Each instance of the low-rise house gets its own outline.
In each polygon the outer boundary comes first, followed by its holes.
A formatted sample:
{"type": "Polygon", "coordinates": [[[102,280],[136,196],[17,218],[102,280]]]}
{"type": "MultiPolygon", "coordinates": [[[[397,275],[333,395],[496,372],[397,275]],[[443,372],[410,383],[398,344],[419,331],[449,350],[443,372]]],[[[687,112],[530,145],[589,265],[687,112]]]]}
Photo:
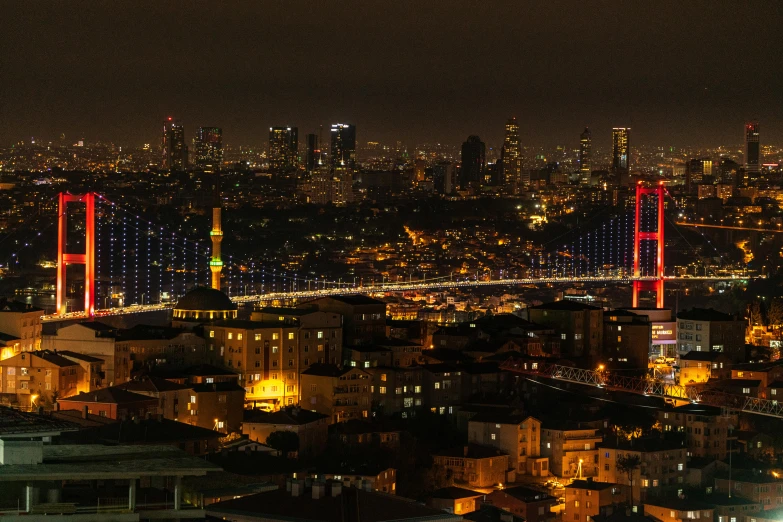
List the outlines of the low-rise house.
{"type": "Polygon", "coordinates": [[[729,476],[729,470],[718,472],[715,476],[715,491],[733,495],[760,504],[764,510],[783,508],[783,479],[779,474],[756,470],[733,470],[729,476]]]}
{"type": "Polygon", "coordinates": [[[82,368],[85,374],[85,379],[87,382],[87,388],[77,390],[80,391],[92,391],[104,387],[105,373],[103,369],[104,362],[101,358],[65,350],[63,351],[58,351],[57,354],[79,364],[82,368]]]}
{"type": "Polygon", "coordinates": [[[485,410],[471,417],[468,423],[468,441],[475,443],[495,447],[509,454],[509,465],[519,474],[529,474],[535,476],[548,476],[549,462],[547,458],[540,456],[541,446],[541,421],[533,417],[499,411],[495,412],[485,410]]]}
{"type": "Polygon", "coordinates": [[[357,468],[327,469],[319,470],[317,476],[318,480],[335,481],[341,482],[344,488],[348,488],[352,487],[366,491],[372,491],[384,493],[392,495],[396,495],[396,469],[377,466],[368,465],[357,468]]]}
{"type": "Polygon", "coordinates": [[[21,352],[7,359],[0,361],[0,397],[15,405],[28,409],[42,405],[51,407],[58,397],[70,396],[89,388],[89,377],[78,363],[47,349],[31,352],[21,352]]]}
{"type": "Polygon", "coordinates": [[[513,470],[510,481],[508,474],[508,455],[494,447],[469,443],[468,445],[439,452],[433,456],[434,465],[440,468],[458,484],[463,484],[473,487],[489,487],[513,481],[513,470]]]}
{"type": "Polygon", "coordinates": [[[192,389],[190,386],[176,383],[168,380],[153,376],[144,376],[117,386],[120,388],[131,392],[156,398],[158,401],[159,412],[167,419],[174,420],[179,420],[180,415],[184,414],[191,395],[192,389]]]}
{"type": "Polygon", "coordinates": [[[341,442],[350,446],[370,446],[394,449],[400,447],[400,430],[397,428],[379,420],[367,421],[356,419],[336,424],[330,427],[330,435],[340,440],[341,442]]]}
{"type": "Polygon", "coordinates": [[[86,413],[114,419],[119,419],[144,418],[148,413],[154,415],[158,413],[158,399],[148,396],[127,391],[117,387],[111,387],[57,399],[57,402],[61,410],[86,410],[86,413]]]}
{"type": "Polygon", "coordinates": [[[493,491],[486,496],[486,502],[513,514],[521,517],[527,522],[542,522],[553,521],[557,518],[551,509],[557,502],[555,498],[545,493],[522,486],[515,486],[517,487],[506,488],[493,491]]]}
{"type": "Polygon", "coordinates": [[[690,351],[680,356],[680,363],[679,384],[683,386],[708,382],[710,379],[727,377],[730,371],[731,360],[725,353],[714,351],[690,351]]]}
{"type": "Polygon", "coordinates": [[[271,433],[279,431],[288,431],[296,434],[299,439],[299,448],[298,452],[300,457],[313,457],[322,454],[327,444],[329,424],[329,417],[319,413],[297,407],[289,407],[273,412],[266,412],[259,410],[244,410],[244,415],[242,423],[242,434],[247,436],[252,440],[264,444],[271,433]]]}
{"type": "Polygon", "coordinates": [[[700,501],[675,497],[658,497],[653,500],[649,500],[644,502],[644,514],[655,518],[658,520],[670,522],[689,522],[695,519],[704,519],[708,521],[713,520],[714,512],[713,506],[700,501]]]}
{"type": "Polygon", "coordinates": [[[462,515],[476,511],[478,504],[477,500],[483,496],[483,493],[459,487],[452,486],[439,489],[429,494],[426,503],[427,506],[458,515],[462,515]]]}
{"type": "Polygon", "coordinates": [[[565,487],[565,511],[568,515],[569,520],[582,521],[586,522],[600,513],[602,508],[627,501],[627,493],[628,487],[617,484],[596,481],[591,478],[584,480],[575,480],[565,487]]]}
{"type": "Polygon", "coordinates": [[[775,456],[774,442],[774,438],[769,434],[751,431],[734,431],[733,433],[737,438],[736,442],[739,447],[741,452],[755,459],[767,458],[771,458],[775,456]]]}
{"type": "Polygon", "coordinates": [[[736,413],[726,414],[719,408],[707,406],[700,404],[689,404],[675,408],[667,408],[657,411],[657,417],[663,432],[680,432],[685,434],[688,456],[724,459],[728,456],[729,442],[736,438],[729,430],[730,426],[738,426],[738,419],[736,413]]]}

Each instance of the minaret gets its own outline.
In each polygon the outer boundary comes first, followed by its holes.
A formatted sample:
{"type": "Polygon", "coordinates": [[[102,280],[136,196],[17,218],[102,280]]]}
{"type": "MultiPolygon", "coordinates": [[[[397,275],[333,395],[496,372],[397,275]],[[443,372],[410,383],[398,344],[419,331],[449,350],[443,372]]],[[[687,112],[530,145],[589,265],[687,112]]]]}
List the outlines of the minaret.
{"type": "Polygon", "coordinates": [[[219,193],[219,179],[216,174],[215,179],[215,197],[213,205],[213,223],[210,235],[212,243],[212,255],[209,263],[211,274],[211,288],[220,290],[221,282],[221,274],[223,263],[221,259],[221,244],[223,237],[221,222],[221,207],[219,193]]]}

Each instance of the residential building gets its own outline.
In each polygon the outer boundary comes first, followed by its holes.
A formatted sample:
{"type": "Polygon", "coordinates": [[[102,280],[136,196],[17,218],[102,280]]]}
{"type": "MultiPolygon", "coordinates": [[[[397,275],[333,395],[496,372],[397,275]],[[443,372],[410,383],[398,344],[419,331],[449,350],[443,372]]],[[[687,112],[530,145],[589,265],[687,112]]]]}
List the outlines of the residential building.
{"type": "Polygon", "coordinates": [[[730,375],[730,371],[731,361],[726,353],[709,351],[710,352],[694,351],[690,351],[680,356],[680,363],[679,384],[682,386],[709,382],[707,381],[714,378],[721,378],[730,375]]]}
{"type": "Polygon", "coordinates": [[[275,307],[265,307],[251,313],[251,320],[265,322],[279,321],[298,326],[299,333],[297,337],[299,353],[299,365],[300,371],[307,369],[311,364],[322,363],[339,364],[342,360],[343,338],[343,317],[339,313],[322,311],[314,307],[291,308],[275,307]]]}
{"type": "Polygon", "coordinates": [[[678,350],[681,356],[691,351],[710,351],[723,352],[734,362],[743,362],[745,353],[745,321],[730,315],[712,309],[694,308],[677,314],[678,328],[678,350]]]}
{"type": "Polygon", "coordinates": [[[630,173],[631,163],[631,159],[629,137],[631,128],[615,127],[612,132],[612,172],[617,179],[619,181],[630,173]]]}
{"type": "Polygon", "coordinates": [[[337,469],[323,468],[318,470],[317,476],[321,478],[317,480],[334,481],[338,481],[342,482],[343,488],[359,488],[365,491],[372,491],[384,493],[391,495],[396,495],[396,469],[392,468],[386,468],[382,466],[367,465],[359,468],[341,468],[337,469]]]}
{"type": "Polygon", "coordinates": [[[558,502],[555,498],[545,493],[522,486],[517,486],[493,491],[486,496],[486,503],[523,518],[527,522],[550,522],[556,520],[556,515],[550,510],[558,502]]]}
{"type": "Polygon", "coordinates": [[[729,470],[719,471],[715,476],[715,490],[720,493],[729,494],[760,504],[764,510],[778,509],[783,508],[783,479],[776,473],[758,469],[740,470],[734,469],[729,474],[729,470]]]}
{"type": "Polygon", "coordinates": [[[564,421],[560,422],[547,421],[541,429],[541,456],[549,458],[549,469],[552,474],[564,478],[598,477],[598,452],[597,448],[603,439],[598,429],[573,422],[564,421]]]}
{"type": "Polygon", "coordinates": [[[423,404],[429,407],[433,413],[453,415],[463,400],[462,387],[462,370],[457,366],[446,363],[421,365],[422,375],[423,404]]]}
{"type": "Polygon", "coordinates": [[[736,435],[730,433],[730,426],[738,426],[738,418],[736,413],[727,414],[719,408],[697,404],[691,404],[674,408],[667,408],[656,413],[663,433],[672,431],[684,433],[688,455],[692,457],[707,457],[722,460],[728,456],[730,442],[736,439],[736,435]]]}
{"type": "Polygon", "coordinates": [[[312,365],[306,370],[301,373],[301,407],[313,410],[328,416],[332,422],[336,423],[351,419],[368,418],[370,412],[372,397],[370,387],[372,383],[371,375],[367,371],[353,367],[340,367],[335,365],[318,363],[312,365]]]}
{"type": "Polygon", "coordinates": [[[84,372],[87,385],[84,389],[78,389],[78,391],[90,391],[104,387],[105,373],[103,369],[104,361],[100,358],[64,350],[56,354],[79,364],[84,372]]]}
{"type": "Polygon", "coordinates": [[[352,420],[332,425],[330,429],[330,436],[339,440],[343,443],[351,447],[370,447],[394,449],[399,449],[401,431],[397,428],[382,420],[365,421],[365,420],[354,419],[352,420]]]}
{"type": "Polygon", "coordinates": [[[220,382],[191,384],[191,393],[189,401],[184,409],[180,406],[180,422],[182,422],[225,433],[235,433],[241,430],[245,400],[245,389],[234,381],[220,382]]]}
{"type": "Polygon", "coordinates": [[[104,363],[103,368],[105,375],[104,383],[110,386],[126,382],[130,377],[131,368],[129,347],[125,346],[118,346],[116,340],[119,331],[109,325],[94,321],[87,321],[58,328],[55,335],[42,335],[42,347],[48,350],[67,351],[91,356],[102,359],[104,363]]]}
{"type": "Polygon", "coordinates": [[[115,387],[110,387],[88,392],[84,392],[67,397],[57,398],[60,410],[76,410],[85,411],[89,414],[115,419],[143,418],[148,414],[155,415],[159,413],[158,402],[156,398],[131,392],[115,387]]]}
{"type": "Polygon", "coordinates": [[[296,325],[278,321],[267,322],[235,320],[217,322],[206,328],[207,335],[215,344],[217,353],[221,356],[225,366],[238,372],[239,376],[239,384],[245,388],[245,399],[250,403],[265,403],[277,408],[298,403],[300,395],[299,375],[300,371],[298,343],[299,332],[296,325]]]}
{"type": "Polygon", "coordinates": [[[386,303],[366,296],[355,296],[330,296],[303,303],[300,307],[307,308],[315,307],[320,311],[336,313],[343,317],[343,326],[344,346],[350,346],[369,343],[376,340],[385,338],[386,330],[386,303]]]}
{"type": "Polygon", "coordinates": [[[155,398],[158,402],[158,413],[162,414],[165,419],[177,421],[184,417],[192,394],[192,390],[191,386],[177,383],[159,377],[147,375],[127,382],[117,386],[118,388],[138,394],[155,398]]]}
{"type": "Polygon", "coordinates": [[[416,366],[404,368],[384,366],[370,367],[365,369],[372,377],[371,391],[372,395],[372,411],[385,415],[401,413],[404,418],[413,415],[416,410],[429,407],[429,403],[425,401],[425,396],[423,388],[423,381],[424,369],[416,366]]]}
{"type": "Polygon", "coordinates": [[[494,447],[470,443],[466,445],[439,452],[433,455],[434,465],[440,468],[446,477],[451,477],[456,484],[462,484],[471,487],[490,487],[508,482],[510,478],[512,482],[514,477],[513,469],[509,478],[508,455],[494,447]]]}
{"type": "Polygon", "coordinates": [[[549,471],[549,459],[541,457],[541,421],[533,417],[503,412],[484,411],[477,414],[468,420],[468,441],[475,443],[495,447],[509,455],[509,466],[515,469],[517,475],[529,474],[535,476],[547,476],[549,471]]]}
{"type": "Polygon", "coordinates": [[[551,327],[560,333],[561,340],[560,345],[561,355],[568,357],[585,357],[592,362],[599,362],[601,352],[603,344],[603,309],[570,300],[563,300],[527,308],[528,319],[534,323],[551,327]]]}
{"type": "Polygon", "coordinates": [[[691,522],[696,519],[704,519],[708,521],[714,520],[714,510],[713,506],[707,503],[687,498],[669,497],[659,497],[654,500],[645,501],[644,506],[644,514],[653,517],[658,520],[670,522],[691,522]]]}
{"type": "Polygon", "coordinates": [[[11,350],[3,349],[0,353],[0,360],[20,351],[33,351],[41,349],[42,333],[41,317],[44,313],[44,310],[28,304],[6,299],[0,299],[0,333],[6,335],[6,347],[11,350]]]}
{"type": "Polygon", "coordinates": [[[627,486],[611,483],[599,482],[589,477],[585,480],[575,480],[565,487],[565,504],[564,508],[569,520],[589,522],[592,518],[600,513],[602,509],[612,505],[627,502],[627,486]]]}
{"type": "Polygon", "coordinates": [[[650,354],[652,339],[652,324],[646,316],[623,310],[612,310],[604,314],[603,333],[603,354],[601,362],[610,360],[627,364],[634,367],[646,367],[650,354]]]}
{"type": "Polygon", "coordinates": [[[271,433],[279,431],[286,431],[294,433],[298,436],[299,442],[298,454],[300,458],[309,458],[321,455],[326,448],[328,437],[329,417],[320,413],[295,407],[286,407],[274,412],[266,412],[259,410],[244,410],[242,425],[242,434],[248,436],[250,440],[256,441],[264,444],[271,433]]]}
{"type": "Polygon", "coordinates": [[[269,128],[269,137],[268,160],[270,170],[274,172],[281,172],[293,169],[296,167],[298,160],[298,128],[289,126],[277,126],[269,128]]]}
{"type": "Polygon", "coordinates": [[[157,365],[186,366],[207,362],[215,362],[216,358],[214,350],[208,353],[205,339],[191,330],[176,328],[146,325],[137,325],[131,328],[118,331],[116,339],[117,350],[123,353],[129,353],[133,365],[138,368],[150,368],[157,365]]]}
{"type": "Polygon", "coordinates": [[[51,351],[40,350],[32,352],[21,352],[9,358],[0,360],[0,392],[5,400],[10,398],[12,404],[26,409],[41,406],[51,408],[59,397],[66,397],[90,389],[89,376],[78,363],[51,351]]]}
{"type": "Polygon", "coordinates": [[[683,488],[687,471],[687,457],[685,448],[677,442],[659,438],[622,439],[618,437],[607,437],[598,450],[598,479],[602,482],[629,485],[629,478],[626,472],[618,466],[618,461],[621,457],[636,456],[640,459],[640,467],[633,472],[632,495],[630,500],[634,502],[683,488]]]}

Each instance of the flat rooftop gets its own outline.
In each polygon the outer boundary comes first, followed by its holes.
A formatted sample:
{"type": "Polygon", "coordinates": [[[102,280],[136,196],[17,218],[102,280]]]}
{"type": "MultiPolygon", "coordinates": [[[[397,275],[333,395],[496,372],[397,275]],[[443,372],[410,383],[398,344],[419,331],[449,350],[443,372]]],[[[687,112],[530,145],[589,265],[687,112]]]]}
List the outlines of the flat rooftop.
{"type": "Polygon", "coordinates": [[[139,478],[145,476],[199,476],[211,471],[221,471],[219,467],[171,446],[107,446],[91,444],[85,445],[43,445],[43,463],[35,465],[8,465],[0,466],[0,481],[47,480],[124,479],[139,478]]]}

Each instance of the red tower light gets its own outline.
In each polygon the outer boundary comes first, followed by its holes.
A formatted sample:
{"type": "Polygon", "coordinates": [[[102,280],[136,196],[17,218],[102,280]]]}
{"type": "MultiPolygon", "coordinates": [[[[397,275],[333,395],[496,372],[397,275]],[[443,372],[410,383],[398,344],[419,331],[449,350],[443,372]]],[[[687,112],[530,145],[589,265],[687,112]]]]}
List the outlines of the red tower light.
{"type": "Polygon", "coordinates": [[[56,314],[63,315],[67,312],[66,299],[66,268],[68,264],[83,264],[85,268],[84,297],[84,310],[85,316],[90,317],[94,316],[95,310],[95,194],[91,192],[83,195],[75,195],[63,193],[59,193],[58,246],[56,304],[56,314]],[[67,253],[67,223],[68,205],[72,202],[83,202],[86,206],[85,248],[84,254],[67,253]]]}
{"type": "Polygon", "coordinates": [[[632,306],[636,308],[639,304],[639,295],[641,291],[654,291],[656,295],[656,308],[663,308],[664,304],[664,188],[662,183],[653,188],[644,187],[640,184],[636,185],[635,216],[634,255],[633,267],[634,277],[640,277],[640,244],[642,240],[651,240],[656,242],[655,280],[645,281],[633,280],[633,291],[632,306]],[[657,230],[653,232],[640,230],[641,206],[642,195],[657,194],[657,230]]]}

